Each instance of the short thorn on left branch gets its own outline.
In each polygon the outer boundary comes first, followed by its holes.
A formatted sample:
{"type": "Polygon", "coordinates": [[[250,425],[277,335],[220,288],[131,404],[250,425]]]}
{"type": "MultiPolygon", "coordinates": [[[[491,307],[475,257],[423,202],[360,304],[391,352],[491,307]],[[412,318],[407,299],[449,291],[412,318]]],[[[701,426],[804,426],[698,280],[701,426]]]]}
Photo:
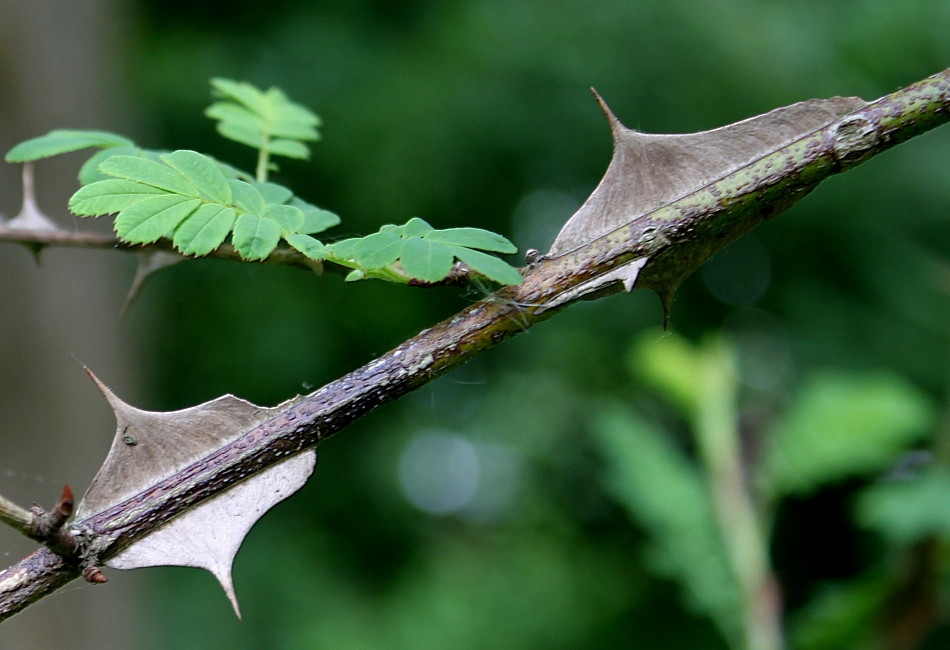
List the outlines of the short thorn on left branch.
{"type": "Polygon", "coordinates": [[[29,510],[22,508],[0,495],[0,521],[7,524],[29,537],[45,545],[54,552],[64,557],[74,555],[79,548],[75,537],[63,528],[73,510],[74,500],[72,489],[68,485],[63,488],[60,498],[51,510],[47,512],[37,504],[33,504],[29,510]]]}
{"type": "Polygon", "coordinates": [[[40,541],[44,541],[59,532],[72,513],[74,502],[73,494],[70,487],[66,484],[58,501],[48,513],[35,505],[31,510],[36,516],[33,524],[31,537],[40,541]]]}

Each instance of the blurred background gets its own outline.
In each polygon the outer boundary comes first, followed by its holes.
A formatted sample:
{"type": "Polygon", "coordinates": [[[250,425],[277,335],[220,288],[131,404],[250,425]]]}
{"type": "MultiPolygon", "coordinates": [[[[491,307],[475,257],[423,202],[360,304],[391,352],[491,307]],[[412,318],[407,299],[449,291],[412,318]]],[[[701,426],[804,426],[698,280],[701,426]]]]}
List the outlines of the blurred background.
{"type": "MultiPolygon", "coordinates": [[[[671,335],[662,333],[659,300],[645,291],[577,305],[408,397],[387,405],[320,447],[320,465],[307,487],[269,513],[251,532],[235,562],[234,581],[245,619],[239,622],[210,574],[180,567],[108,573],[110,585],[72,584],[0,628],[0,648],[156,648],[766,648],[779,636],[794,648],[948,648],[950,453],[950,129],[944,126],[827,182],[793,209],[727,248],[684,284],[673,306],[671,335]]],[[[208,78],[222,76],[282,88],[325,121],[311,162],[282,161],[275,179],[344,219],[329,239],[364,233],[420,215],[438,228],[474,226],[501,232],[524,248],[547,249],[559,228],[596,185],[610,158],[610,133],[587,88],[594,86],[628,127],[662,134],[709,129],[807,98],[846,95],[876,98],[945,68],[950,60],[950,2],[804,1],[791,2],[387,0],[197,3],[180,0],[0,1],[0,150],[57,127],[120,131],[145,147],[197,149],[249,169],[254,152],[220,139],[201,111],[210,103],[208,78]]],[[[154,276],[125,316],[119,315],[136,263],[127,253],[44,250],[37,265],[30,250],[6,243],[0,246],[0,494],[49,506],[64,482],[83,492],[108,448],[114,427],[110,411],[80,368],[85,362],[125,400],[149,410],[177,410],[229,393],[269,406],[335,379],[482,296],[478,288],[418,290],[371,281],[352,284],[295,270],[206,260],[181,263],[154,276]]],[[[109,230],[108,222],[79,221],[64,210],[83,156],[75,154],[38,165],[40,206],[63,228],[109,230]]],[[[20,198],[19,166],[0,165],[0,215],[16,215],[20,198]]],[[[10,530],[0,530],[0,557],[10,565],[34,548],[10,530]]]]}

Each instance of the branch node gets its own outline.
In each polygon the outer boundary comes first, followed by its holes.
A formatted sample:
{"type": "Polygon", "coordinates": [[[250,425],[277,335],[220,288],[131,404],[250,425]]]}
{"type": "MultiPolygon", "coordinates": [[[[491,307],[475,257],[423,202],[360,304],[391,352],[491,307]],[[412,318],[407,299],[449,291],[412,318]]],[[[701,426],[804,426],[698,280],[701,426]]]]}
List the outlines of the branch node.
{"type": "Polygon", "coordinates": [[[844,118],[836,127],[834,131],[833,150],[834,155],[839,164],[846,166],[852,166],[864,160],[873,154],[873,148],[878,145],[881,138],[878,122],[870,111],[865,111],[844,118]]]}

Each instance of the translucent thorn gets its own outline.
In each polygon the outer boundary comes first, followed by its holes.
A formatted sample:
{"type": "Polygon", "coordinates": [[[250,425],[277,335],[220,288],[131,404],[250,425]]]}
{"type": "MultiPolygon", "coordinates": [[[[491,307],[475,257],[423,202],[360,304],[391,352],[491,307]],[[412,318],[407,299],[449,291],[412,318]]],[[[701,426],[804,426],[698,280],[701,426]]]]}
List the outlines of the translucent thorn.
{"type": "Polygon", "coordinates": [[[618,133],[622,131],[626,128],[614,114],[604,100],[599,94],[595,88],[591,87],[590,90],[594,96],[606,118],[607,118],[612,134],[617,137],[618,133]]]}
{"type": "Polygon", "coordinates": [[[128,292],[124,303],[119,313],[124,316],[131,305],[140,293],[147,279],[157,271],[185,260],[183,256],[165,251],[152,251],[139,253],[138,262],[136,273],[128,292]]]}
{"type": "Polygon", "coordinates": [[[217,567],[209,569],[219,582],[232,606],[234,612],[238,619],[242,619],[238,603],[234,589],[231,573],[230,565],[226,567],[217,567]]]}
{"type": "Polygon", "coordinates": [[[45,215],[41,212],[35,200],[32,163],[28,162],[23,165],[22,177],[23,187],[23,201],[20,213],[4,225],[9,228],[27,230],[58,230],[57,226],[45,215]]]}

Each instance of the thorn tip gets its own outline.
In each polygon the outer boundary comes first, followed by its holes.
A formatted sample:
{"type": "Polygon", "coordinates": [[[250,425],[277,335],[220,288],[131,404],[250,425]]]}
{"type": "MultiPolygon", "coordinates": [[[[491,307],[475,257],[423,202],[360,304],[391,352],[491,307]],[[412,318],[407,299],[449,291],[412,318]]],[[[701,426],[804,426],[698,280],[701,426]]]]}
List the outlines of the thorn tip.
{"type": "Polygon", "coordinates": [[[595,88],[591,86],[590,91],[591,91],[608,121],[611,131],[615,136],[621,130],[625,128],[623,124],[619,120],[613,113],[605,101],[595,88]]]}
{"type": "Polygon", "coordinates": [[[64,485],[58,506],[58,507],[64,514],[69,515],[72,511],[74,503],[74,495],[69,485],[64,485]]]}

